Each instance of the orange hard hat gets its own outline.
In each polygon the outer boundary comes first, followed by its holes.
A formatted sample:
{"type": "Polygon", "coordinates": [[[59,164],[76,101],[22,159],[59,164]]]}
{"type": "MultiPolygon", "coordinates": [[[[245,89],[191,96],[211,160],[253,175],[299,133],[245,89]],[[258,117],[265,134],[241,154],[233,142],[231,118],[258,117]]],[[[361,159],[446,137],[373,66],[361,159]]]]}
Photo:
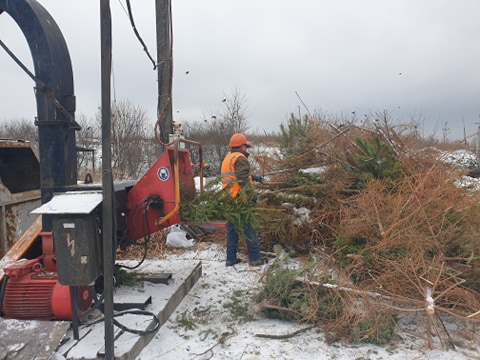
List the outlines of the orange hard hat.
{"type": "Polygon", "coordinates": [[[244,135],[240,133],[235,133],[230,139],[229,146],[232,148],[241,147],[242,145],[246,145],[247,147],[251,147],[250,143],[249,143],[244,135]]]}

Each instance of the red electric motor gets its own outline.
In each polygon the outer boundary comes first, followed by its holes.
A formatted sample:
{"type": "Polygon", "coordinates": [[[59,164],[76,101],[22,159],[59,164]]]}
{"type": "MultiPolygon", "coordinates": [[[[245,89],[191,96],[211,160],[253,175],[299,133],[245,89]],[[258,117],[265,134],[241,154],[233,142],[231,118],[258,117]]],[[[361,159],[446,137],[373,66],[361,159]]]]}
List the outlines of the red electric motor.
{"type": "MultiPolygon", "coordinates": [[[[42,244],[44,255],[34,259],[22,259],[4,269],[5,276],[3,281],[5,282],[2,306],[2,314],[7,318],[37,320],[72,320],[72,313],[70,295],[70,287],[59,284],[55,265],[51,256],[51,233],[43,233],[42,244]]],[[[77,288],[78,297],[77,302],[79,311],[86,311],[93,303],[87,286],[81,286],[77,288]]]]}

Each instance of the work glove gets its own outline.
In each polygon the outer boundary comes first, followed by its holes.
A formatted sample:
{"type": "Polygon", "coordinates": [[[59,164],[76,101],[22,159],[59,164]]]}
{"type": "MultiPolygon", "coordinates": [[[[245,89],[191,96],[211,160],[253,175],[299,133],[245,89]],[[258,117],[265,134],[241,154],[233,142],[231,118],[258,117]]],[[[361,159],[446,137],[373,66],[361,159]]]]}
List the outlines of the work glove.
{"type": "Polygon", "coordinates": [[[261,183],[263,183],[263,177],[256,175],[254,176],[252,176],[253,181],[261,183]]]}

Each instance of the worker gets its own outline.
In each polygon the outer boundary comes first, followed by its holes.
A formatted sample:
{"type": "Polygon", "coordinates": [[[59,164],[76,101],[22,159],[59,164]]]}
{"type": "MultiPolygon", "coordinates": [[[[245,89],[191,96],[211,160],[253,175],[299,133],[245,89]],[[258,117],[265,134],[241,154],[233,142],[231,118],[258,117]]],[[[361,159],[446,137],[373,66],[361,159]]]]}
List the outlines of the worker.
{"type": "MultiPolygon", "coordinates": [[[[262,182],[263,180],[261,176],[252,176],[250,173],[250,166],[248,158],[250,154],[247,151],[251,146],[244,135],[239,132],[231,136],[229,143],[230,149],[230,153],[226,155],[222,163],[221,170],[222,189],[227,189],[232,199],[237,196],[241,188],[253,186],[253,181],[262,182]]],[[[244,224],[243,232],[246,238],[246,242],[250,266],[260,266],[265,262],[261,259],[259,245],[256,230],[249,224],[244,224]]],[[[241,262],[237,257],[237,252],[239,237],[239,233],[232,222],[227,222],[226,246],[226,266],[232,266],[241,262]]]]}
{"type": "MultiPolygon", "coordinates": [[[[207,173],[210,167],[208,163],[204,160],[202,160],[202,166],[201,164],[202,172],[202,173],[204,177],[208,176],[208,174],[207,173]]],[[[199,173],[200,171],[200,164],[196,164],[194,168],[195,168],[195,173],[196,177],[199,173]]]]}

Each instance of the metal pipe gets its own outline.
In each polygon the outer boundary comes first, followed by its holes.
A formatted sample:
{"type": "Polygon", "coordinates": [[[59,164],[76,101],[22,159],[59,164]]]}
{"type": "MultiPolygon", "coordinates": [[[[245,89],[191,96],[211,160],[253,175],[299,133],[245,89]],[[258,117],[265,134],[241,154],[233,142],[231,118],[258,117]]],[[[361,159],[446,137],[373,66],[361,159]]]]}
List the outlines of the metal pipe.
{"type": "Polygon", "coordinates": [[[200,171],[199,176],[200,174],[200,193],[203,193],[203,152],[202,148],[201,143],[186,139],[179,139],[181,138],[174,140],[177,141],[182,142],[188,144],[193,145],[198,147],[199,155],[200,171]]]}
{"type": "Polygon", "coordinates": [[[173,170],[174,176],[174,183],[175,201],[175,205],[174,209],[170,211],[167,215],[158,220],[157,225],[160,225],[164,223],[168,220],[178,212],[180,207],[180,195],[179,172],[179,162],[178,149],[179,139],[175,140],[173,145],[174,153],[174,159],[173,164],[174,172],[173,170]]]}
{"type": "Polygon", "coordinates": [[[199,142],[183,139],[178,138],[169,144],[173,144],[174,158],[173,164],[174,172],[173,170],[174,178],[175,207],[167,214],[161,218],[157,221],[157,225],[161,225],[167,221],[179,211],[180,205],[180,186],[179,163],[179,154],[178,156],[179,143],[181,142],[197,146],[199,147],[200,167],[200,192],[203,193],[203,174],[202,169],[203,157],[201,145],[199,142]]]}
{"type": "Polygon", "coordinates": [[[113,294],[114,242],[115,232],[113,232],[115,217],[114,209],[113,182],[111,163],[111,88],[110,84],[111,78],[112,38],[110,0],[100,0],[101,55],[101,82],[102,138],[102,172],[103,200],[102,208],[103,228],[103,264],[104,286],[104,330],[105,352],[105,359],[110,360],[114,360],[114,333],[113,310],[113,294]]]}

